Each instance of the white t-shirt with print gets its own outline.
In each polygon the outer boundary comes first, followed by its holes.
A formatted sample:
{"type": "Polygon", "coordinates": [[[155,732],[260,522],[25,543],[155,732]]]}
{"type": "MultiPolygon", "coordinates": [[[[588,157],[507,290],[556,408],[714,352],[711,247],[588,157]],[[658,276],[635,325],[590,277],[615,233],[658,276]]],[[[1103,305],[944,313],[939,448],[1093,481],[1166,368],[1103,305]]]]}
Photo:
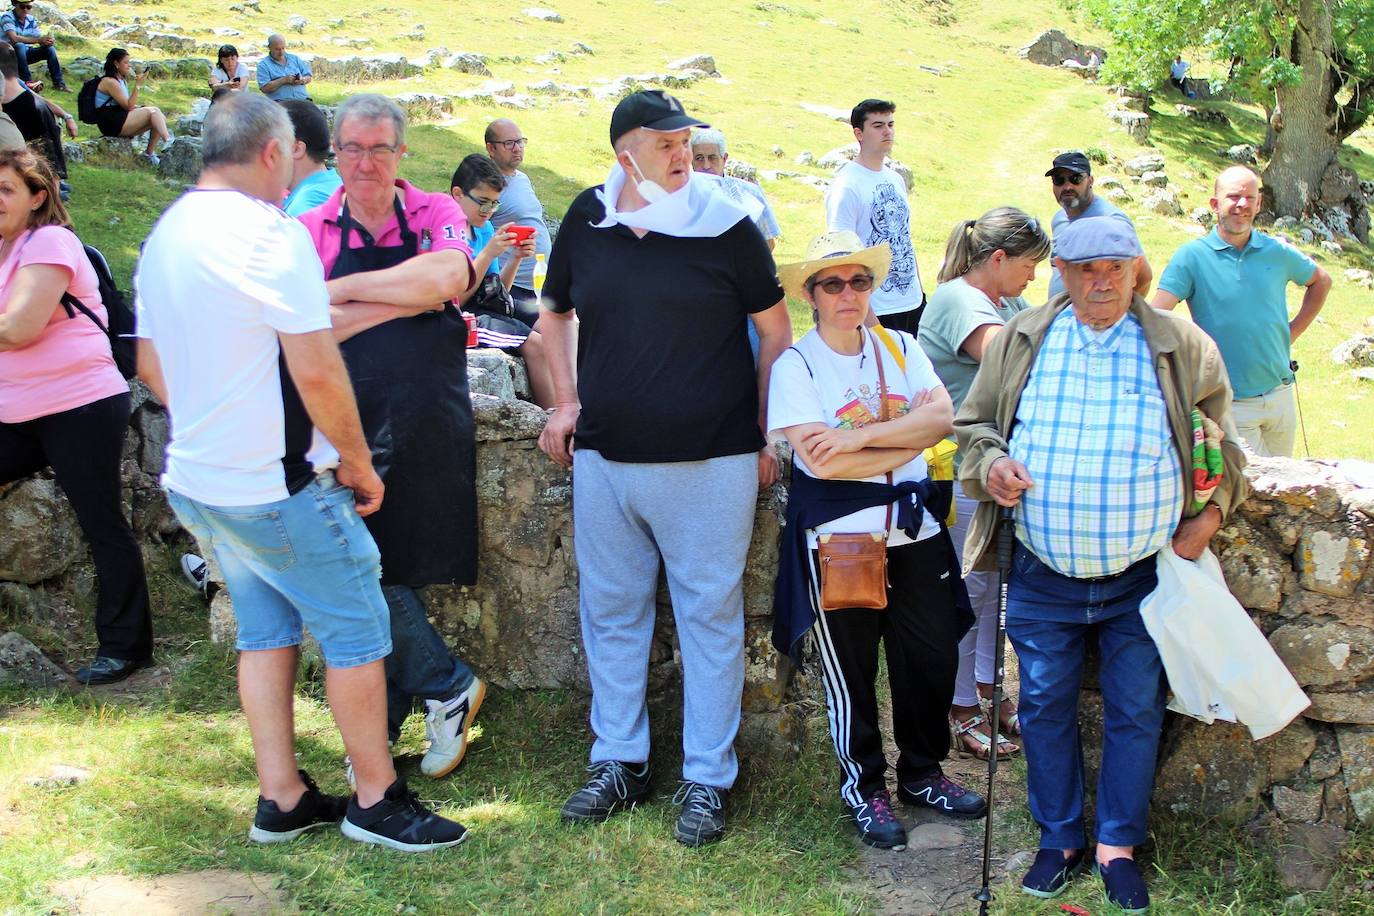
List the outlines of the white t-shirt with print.
{"type": "Polygon", "coordinates": [[[300,410],[288,409],[295,401],[284,371],[278,334],[304,334],[332,327],[322,264],[305,226],[273,206],[234,190],[192,190],[165,211],[148,238],[135,276],[137,335],[154,343],[168,390],[171,432],[162,484],[181,495],[211,506],[263,505],[287,499],[318,472],[338,465],[338,453],[300,410]]]}
{"type": "MultiPolygon", "coordinates": [[[[905,349],[905,373],[884,345],[868,334],[860,355],[849,356],[833,351],[814,328],[778,358],[771,371],[768,406],[769,431],[779,434],[788,427],[819,422],[833,428],[858,429],[878,420],[880,387],[874,349],[883,361],[889,400],[889,417],[895,419],[908,413],[910,401],[918,392],[942,386],[929,360],[908,333],[890,331],[899,350],[905,349]]],[[[817,532],[869,532],[883,530],[886,508],[878,505],[840,518],[807,532],[809,545],[815,547],[817,532]]],[[[892,471],[894,483],[923,480],[929,475],[922,455],[892,471]]],[[[889,547],[912,543],[912,539],[897,525],[896,507],[888,539],[889,547]]],[[[926,511],[921,522],[918,541],[938,534],[939,524],[926,511]]],[[[800,455],[796,455],[796,468],[814,477],[800,455]]],[[[886,483],[885,474],[864,478],[871,482],[886,483]]]]}
{"type": "Polygon", "coordinates": [[[843,229],[854,231],[867,247],[886,242],[891,246],[892,258],[888,275],[883,284],[871,293],[870,304],[876,314],[882,315],[909,311],[921,306],[924,295],[911,234],[910,217],[905,181],[889,167],[874,171],[854,160],[839,169],[825,197],[827,231],[843,229]]]}

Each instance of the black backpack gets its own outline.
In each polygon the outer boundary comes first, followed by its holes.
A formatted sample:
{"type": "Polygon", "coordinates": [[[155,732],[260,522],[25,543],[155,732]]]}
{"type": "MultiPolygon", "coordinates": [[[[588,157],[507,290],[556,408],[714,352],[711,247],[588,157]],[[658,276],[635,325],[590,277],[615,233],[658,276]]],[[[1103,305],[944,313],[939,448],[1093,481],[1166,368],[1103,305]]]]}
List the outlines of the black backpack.
{"type": "Polygon", "coordinates": [[[95,99],[98,85],[103,75],[90,78],[82,84],[77,96],[77,113],[80,121],[89,124],[96,124],[98,107],[95,99]]]}
{"type": "Polygon", "coordinates": [[[134,314],[123,294],[116,285],[107,261],[101,252],[92,246],[83,244],[86,255],[96,273],[101,300],[106,310],[109,322],[107,327],[94,312],[69,292],[63,294],[61,301],[70,320],[78,311],[86,316],[108,337],[116,365],[124,379],[131,379],[137,372],[137,351],[134,314]]]}

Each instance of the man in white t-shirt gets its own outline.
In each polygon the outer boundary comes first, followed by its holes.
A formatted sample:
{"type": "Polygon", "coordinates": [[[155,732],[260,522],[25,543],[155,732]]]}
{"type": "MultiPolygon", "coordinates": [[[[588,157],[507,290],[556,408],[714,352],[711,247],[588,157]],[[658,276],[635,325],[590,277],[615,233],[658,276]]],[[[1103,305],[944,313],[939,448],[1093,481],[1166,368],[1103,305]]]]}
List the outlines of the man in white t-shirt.
{"type": "Polygon", "coordinates": [[[249,839],[265,844],[289,840],[312,828],[339,822],[346,837],[406,851],[426,851],[461,843],[465,828],[425,810],[396,775],[387,744],[383,659],[392,651],[387,606],[380,589],[380,555],[360,516],[374,512],[384,499],[332,327],[322,267],[305,227],[277,209],[291,175],[292,127],[285,111],[262,95],[236,94],[214,105],[204,122],[203,172],[197,186],[166,210],[149,236],[136,278],[139,374],[171,413],[172,431],[162,483],[182,525],[216,556],[235,606],[241,701],[252,736],[261,794],[249,839]],[[350,799],[323,794],[296,763],[292,727],[293,690],[303,623],[318,640],[327,664],[326,685],[332,711],[357,775],[357,793],[350,799]]]}
{"type": "Polygon", "coordinates": [[[892,252],[891,269],[881,287],[873,290],[870,301],[873,312],[885,327],[916,335],[925,298],[910,229],[910,215],[905,181],[885,163],[895,138],[895,102],[866,98],[851,111],[852,130],[859,144],[858,156],[839,170],[825,197],[826,225],[828,231],[845,230],[853,232],[869,247],[887,242],[892,252]]]}

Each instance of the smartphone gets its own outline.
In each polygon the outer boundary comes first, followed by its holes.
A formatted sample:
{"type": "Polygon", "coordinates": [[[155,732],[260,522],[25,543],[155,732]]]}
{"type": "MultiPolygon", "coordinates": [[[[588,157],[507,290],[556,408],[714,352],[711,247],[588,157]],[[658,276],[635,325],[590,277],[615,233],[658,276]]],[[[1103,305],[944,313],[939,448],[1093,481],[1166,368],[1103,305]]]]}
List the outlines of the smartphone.
{"type": "Polygon", "coordinates": [[[231,82],[235,83],[239,83],[242,79],[236,76],[232,78],[231,82]]]}

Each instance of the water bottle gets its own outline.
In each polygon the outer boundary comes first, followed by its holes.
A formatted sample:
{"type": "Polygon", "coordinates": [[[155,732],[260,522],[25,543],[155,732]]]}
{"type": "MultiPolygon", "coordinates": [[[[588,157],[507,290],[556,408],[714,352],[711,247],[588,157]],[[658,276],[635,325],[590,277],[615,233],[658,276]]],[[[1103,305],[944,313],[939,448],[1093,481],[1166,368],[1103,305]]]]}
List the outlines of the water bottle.
{"type": "Polygon", "coordinates": [[[532,284],[538,303],[542,308],[542,290],[547,272],[546,254],[542,253],[536,253],[532,276],[532,284]]]}

